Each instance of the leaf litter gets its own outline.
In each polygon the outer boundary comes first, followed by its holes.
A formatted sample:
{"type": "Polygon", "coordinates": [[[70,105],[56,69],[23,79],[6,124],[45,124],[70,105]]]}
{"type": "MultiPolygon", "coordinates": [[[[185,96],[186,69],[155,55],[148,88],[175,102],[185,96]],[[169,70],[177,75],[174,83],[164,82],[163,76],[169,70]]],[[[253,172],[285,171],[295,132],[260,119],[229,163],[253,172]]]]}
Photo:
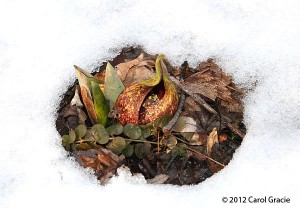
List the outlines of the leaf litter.
{"type": "Polygon", "coordinates": [[[62,136],[62,145],[83,167],[93,169],[96,176],[102,185],[107,183],[121,165],[125,165],[129,167],[132,173],[142,173],[150,184],[175,184],[180,185],[197,184],[205,180],[228,164],[236,150],[240,145],[246,132],[243,122],[243,107],[242,98],[245,92],[236,86],[228,75],[211,59],[201,63],[194,69],[189,67],[187,62],[183,63],[181,67],[173,67],[163,56],[149,55],[140,48],[123,48],[119,55],[111,61],[96,68],[95,72],[91,74],[80,68],[75,66],[78,79],[66,92],[61,102],[56,123],[57,130],[62,136]],[[126,116],[126,122],[120,122],[119,99],[124,99],[124,108],[133,108],[126,116]],[[162,109],[161,113],[154,112],[154,114],[159,116],[142,123],[145,113],[150,113],[162,109]],[[173,112],[164,108],[174,102],[179,102],[173,112]],[[133,90],[131,94],[127,92],[130,86],[133,90]],[[131,115],[137,116],[134,120],[130,120],[131,115]],[[140,83],[142,87],[131,87],[139,84],[140,83]],[[128,100],[133,98],[134,102],[128,100]],[[168,90],[170,85],[172,90],[168,90]],[[132,106],[127,103],[132,102],[132,106]]]}

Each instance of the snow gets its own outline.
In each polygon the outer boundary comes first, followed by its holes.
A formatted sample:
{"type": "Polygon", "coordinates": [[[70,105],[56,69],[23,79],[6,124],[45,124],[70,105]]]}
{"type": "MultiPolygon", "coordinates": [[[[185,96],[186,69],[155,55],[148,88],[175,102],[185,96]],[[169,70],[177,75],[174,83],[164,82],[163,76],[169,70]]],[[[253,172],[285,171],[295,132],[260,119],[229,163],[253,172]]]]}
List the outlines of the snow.
{"type": "Polygon", "coordinates": [[[131,207],[135,206],[156,207],[300,207],[299,152],[300,146],[300,39],[300,4],[297,0],[265,1],[233,1],[225,0],[179,1],[139,0],[68,1],[1,0],[0,5],[0,124],[1,128],[0,149],[0,208],[31,207],[75,207],[92,206],[131,207]],[[141,45],[150,53],[164,53],[175,66],[186,60],[193,66],[210,57],[214,58],[229,74],[233,75],[235,82],[249,90],[245,100],[245,121],[248,131],[244,141],[231,162],[226,168],[203,183],[195,186],[145,185],[145,180],[140,176],[132,176],[124,169],[106,186],[99,186],[93,175],[68,158],[66,153],[60,145],[60,138],[55,129],[56,109],[60,101],[60,97],[75,79],[74,64],[91,71],[99,63],[114,57],[121,48],[128,45],[141,45]],[[250,197],[263,197],[272,195],[278,197],[290,197],[291,204],[272,204],[268,203],[252,204],[224,204],[221,199],[225,196],[250,197]]]}

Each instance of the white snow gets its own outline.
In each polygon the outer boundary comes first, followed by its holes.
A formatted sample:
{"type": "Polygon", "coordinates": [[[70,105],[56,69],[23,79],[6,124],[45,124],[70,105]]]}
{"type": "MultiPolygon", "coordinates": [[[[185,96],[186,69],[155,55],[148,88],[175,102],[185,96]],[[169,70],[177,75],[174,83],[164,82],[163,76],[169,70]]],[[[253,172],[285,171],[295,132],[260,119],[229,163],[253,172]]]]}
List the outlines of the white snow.
{"type": "Polygon", "coordinates": [[[0,132],[0,208],[33,207],[106,207],[234,207],[300,207],[300,168],[299,164],[300,150],[300,4],[298,0],[265,1],[246,1],[212,0],[193,1],[127,0],[79,1],[63,0],[35,1],[1,0],[0,5],[0,132]],[[62,95],[75,78],[74,64],[90,70],[99,63],[115,56],[120,49],[127,45],[141,45],[150,53],[163,53],[177,66],[187,59],[192,66],[210,57],[214,58],[240,85],[251,89],[245,99],[245,121],[248,131],[244,141],[231,162],[224,170],[198,185],[181,187],[166,185],[145,185],[144,179],[139,176],[133,178],[124,170],[105,187],[99,186],[92,174],[84,170],[73,161],[67,158],[66,153],[60,145],[60,138],[55,128],[56,109],[62,95]],[[224,204],[221,200],[223,196],[251,197],[275,196],[291,198],[291,204],[224,204]]]}

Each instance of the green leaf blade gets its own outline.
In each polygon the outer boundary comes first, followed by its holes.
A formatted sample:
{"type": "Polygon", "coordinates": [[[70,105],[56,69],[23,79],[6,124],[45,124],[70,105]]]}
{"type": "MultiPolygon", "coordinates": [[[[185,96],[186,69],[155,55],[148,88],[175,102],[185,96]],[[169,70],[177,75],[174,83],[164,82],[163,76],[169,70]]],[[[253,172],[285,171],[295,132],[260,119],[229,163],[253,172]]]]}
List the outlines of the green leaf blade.
{"type": "Polygon", "coordinates": [[[94,103],[94,107],[98,122],[98,123],[103,125],[104,126],[106,125],[108,120],[109,106],[105,97],[100,87],[96,82],[92,81],[91,80],[92,95],[94,103]]]}
{"type": "Polygon", "coordinates": [[[106,98],[107,99],[109,100],[111,109],[113,107],[118,97],[125,88],[124,84],[122,82],[113,66],[108,62],[106,68],[105,80],[104,87],[104,94],[106,98]]]}

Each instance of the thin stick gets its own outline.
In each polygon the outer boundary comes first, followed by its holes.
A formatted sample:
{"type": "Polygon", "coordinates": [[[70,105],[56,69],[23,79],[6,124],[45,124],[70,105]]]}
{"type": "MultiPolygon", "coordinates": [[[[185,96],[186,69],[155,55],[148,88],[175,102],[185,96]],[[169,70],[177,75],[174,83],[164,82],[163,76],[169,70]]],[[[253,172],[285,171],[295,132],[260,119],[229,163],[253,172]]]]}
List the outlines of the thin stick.
{"type": "Polygon", "coordinates": [[[158,132],[157,145],[157,150],[158,154],[160,151],[159,142],[160,144],[160,139],[159,130],[158,132]]]}
{"type": "Polygon", "coordinates": [[[187,88],[184,83],[181,82],[175,78],[171,77],[171,79],[175,85],[176,85],[183,91],[187,94],[189,95],[198,103],[209,112],[213,114],[218,116],[218,113],[211,107],[206,103],[204,99],[203,99],[197,94],[190,92],[187,88]]]}
{"type": "MultiPolygon", "coordinates": [[[[174,83],[176,85],[183,91],[187,94],[191,96],[194,100],[209,112],[213,114],[218,117],[220,117],[220,115],[212,108],[198,95],[189,91],[185,85],[185,84],[181,82],[175,78],[171,77],[171,79],[174,83]]],[[[238,129],[233,127],[230,122],[230,119],[226,117],[224,117],[225,119],[225,123],[231,130],[242,138],[246,135],[243,133],[238,129]]]]}
{"type": "Polygon", "coordinates": [[[245,135],[244,133],[243,133],[238,129],[234,127],[233,126],[230,122],[226,122],[226,124],[232,131],[243,139],[245,135]]]}
{"type": "Polygon", "coordinates": [[[212,161],[213,162],[214,162],[219,165],[223,167],[225,167],[225,165],[215,160],[208,156],[193,149],[188,147],[185,148],[187,149],[204,157],[212,161]]]}

